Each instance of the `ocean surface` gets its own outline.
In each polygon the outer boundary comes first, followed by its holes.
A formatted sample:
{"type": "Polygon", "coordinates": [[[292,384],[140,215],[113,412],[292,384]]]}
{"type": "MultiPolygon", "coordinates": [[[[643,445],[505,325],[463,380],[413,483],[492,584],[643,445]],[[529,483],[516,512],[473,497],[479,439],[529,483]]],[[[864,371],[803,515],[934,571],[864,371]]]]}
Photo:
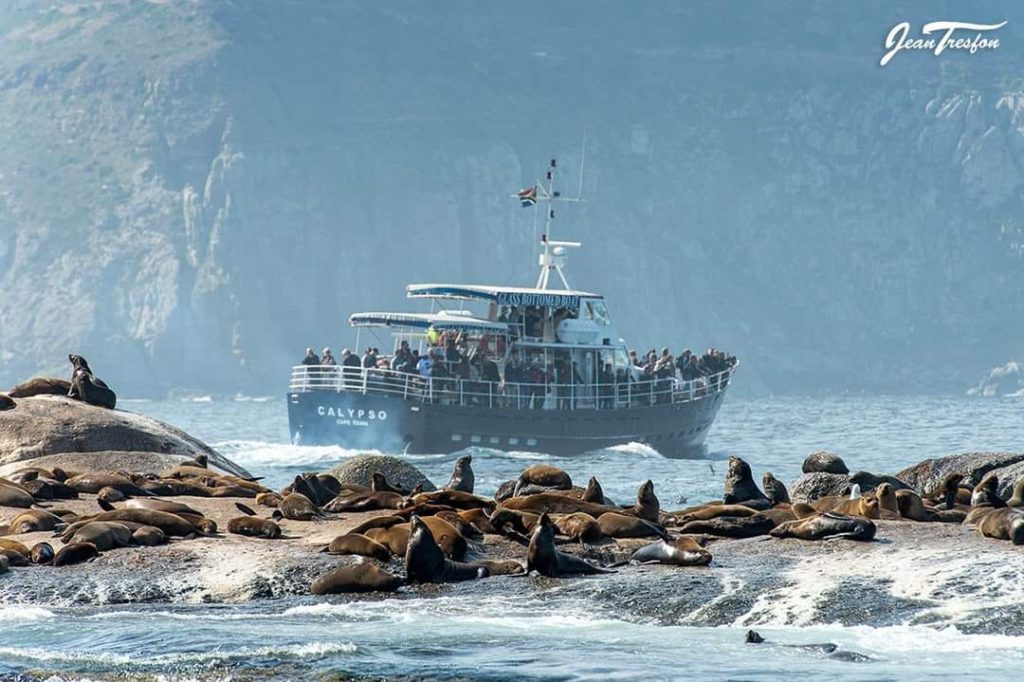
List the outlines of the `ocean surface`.
{"type": "MultiPolygon", "coordinates": [[[[351,676],[450,679],[617,679],[858,680],[907,679],[1010,678],[1024,666],[1024,638],[997,634],[967,634],[948,622],[938,626],[897,624],[885,627],[822,625],[803,627],[754,624],[770,644],[750,647],[742,642],[748,625],[712,627],[665,626],[635,613],[625,616],[578,599],[566,580],[508,594],[483,587],[468,590],[440,590],[398,598],[343,600],[303,597],[233,605],[116,606],[83,608],[0,606],[0,680],[52,675],[52,680],[157,677],[161,679],[333,679],[351,676]],[[828,642],[870,658],[859,662],[837,658],[808,645],[828,642]]],[[[922,459],[961,451],[1024,450],[1024,399],[867,397],[727,399],[710,434],[707,460],[670,460],[643,446],[629,445],[570,459],[472,448],[478,491],[487,494],[532,462],[547,460],[567,470],[577,482],[597,475],[609,497],[627,503],[643,479],[651,478],[665,508],[719,497],[728,454],[745,457],[757,478],[767,469],[787,483],[798,477],[804,456],[822,448],[843,456],[850,468],[893,473],[922,459]]],[[[125,402],[119,406],[165,420],[197,435],[277,489],[299,472],[325,469],[358,453],[333,447],[300,447],[289,445],[284,397],[125,402]]],[[[445,483],[457,454],[409,457],[434,482],[445,483]]]]}

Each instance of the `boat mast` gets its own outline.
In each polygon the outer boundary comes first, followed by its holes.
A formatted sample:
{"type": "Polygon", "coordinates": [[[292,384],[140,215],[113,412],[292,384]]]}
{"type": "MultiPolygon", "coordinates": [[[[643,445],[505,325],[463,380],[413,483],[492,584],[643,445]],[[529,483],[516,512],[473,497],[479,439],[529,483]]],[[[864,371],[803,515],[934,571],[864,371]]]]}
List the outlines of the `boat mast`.
{"type": "Polygon", "coordinates": [[[554,189],[557,160],[552,159],[543,182],[538,180],[533,188],[523,190],[515,196],[522,201],[532,201],[538,211],[540,202],[544,202],[546,207],[545,225],[541,240],[542,251],[539,257],[540,272],[535,289],[548,289],[551,282],[551,273],[556,272],[564,290],[570,290],[571,287],[565,275],[564,268],[568,258],[566,252],[566,248],[581,248],[581,242],[567,241],[556,241],[551,238],[555,216],[554,202],[568,202],[579,203],[583,202],[582,197],[562,197],[560,192],[554,189]]]}

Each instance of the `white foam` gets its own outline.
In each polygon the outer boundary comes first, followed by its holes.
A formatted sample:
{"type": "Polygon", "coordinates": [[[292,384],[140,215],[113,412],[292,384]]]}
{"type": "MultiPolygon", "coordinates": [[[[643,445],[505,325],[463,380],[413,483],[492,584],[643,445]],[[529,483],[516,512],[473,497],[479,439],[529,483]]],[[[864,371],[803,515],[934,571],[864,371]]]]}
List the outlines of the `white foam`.
{"type": "Polygon", "coordinates": [[[56,617],[55,613],[47,609],[40,607],[23,605],[25,606],[10,606],[0,607],[0,623],[4,623],[34,621],[44,620],[56,617]]]}
{"type": "Polygon", "coordinates": [[[255,657],[296,658],[306,658],[341,653],[353,653],[359,649],[353,642],[331,642],[315,641],[298,644],[258,647],[241,647],[228,651],[217,649],[201,652],[184,652],[149,656],[140,653],[122,654],[107,652],[82,651],[32,647],[0,647],[0,657],[27,660],[99,664],[106,665],[167,665],[189,663],[197,663],[214,660],[246,659],[255,657]]]}

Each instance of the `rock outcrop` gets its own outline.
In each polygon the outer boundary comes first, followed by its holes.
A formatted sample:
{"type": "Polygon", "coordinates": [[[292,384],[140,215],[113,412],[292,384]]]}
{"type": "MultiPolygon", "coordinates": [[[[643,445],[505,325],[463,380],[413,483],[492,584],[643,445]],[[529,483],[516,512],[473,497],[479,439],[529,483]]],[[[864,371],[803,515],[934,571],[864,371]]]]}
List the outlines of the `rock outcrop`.
{"type": "Polygon", "coordinates": [[[988,472],[995,472],[1000,478],[1000,494],[1004,496],[1008,495],[1016,479],[1024,475],[1024,453],[997,452],[999,453],[966,453],[925,460],[898,473],[896,477],[904,481],[920,493],[926,493],[938,488],[946,476],[952,473],[963,474],[965,485],[976,485],[988,472]]]}
{"type": "Polygon", "coordinates": [[[822,497],[829,496],[840,496],[847,495],[851,488],[850,477],[845,474],[838,474],[818,472],[806,474],[789,485],[790,498],[794,502],[810,503],[822,497]]]}
{"type": "MultiPolygon", "coordinates": [[[[557,149],[562,190],[576,192],[581,111],[587,111],[585,204],[564,209],[560,236],[588,243],[570,262],[574,282],[606,292],[619,329],[638,347],[714,342],[746,361],[734,390],[963,390],[996,363],[1019,355],[1024,334],[1024,291],[1019,287],[1024,229],[1020,209],[1024,160],[1024,102],[1020,51],[1006,46],[990,57],[902,55],[879,69],[883,24],[853,3],[790,4],[764,12],[729,12],[715,3],[607,4],[593,16],[537,5],[546,21],[524,23],[519,5],[500,4],[468,13],[456,23],[430,2],[391,6],[307,1],[153,2],[115,0],[99,3],[0,3],[0,147],[4,152],[0,219],[0,387],[39,370],[58,370],[53,349],[79,349],[122,395],[160,394],[179,386],[231,393],[274,390],[305,347],[352,342],[339,336],[338,311],[402,304],[407,281],[494,281],[496,262],[511,284],[534,277],[533,211],[520,211],[507,194],[535,180],[557,149]],[[387,257],[338,257],[371,233],[376,244],[416,244],[387,250],[387,257]],[[643,271],[606,265],[628,257],[636,243],[648,244],[643,271]],[[810,39],[820,27],[841,27],[841,39],[810,39]],[[610,87],[608,73],[629,73],[610,87]]],[[[992,16],[1014,15],[1018,6],[1004,1],[992,16]]]]}
{"type": "Polygon", "coordinates": [[[64,466],[77,470],[87,469],[86,464],[94,458],[96,468],[108,468],[135,471],[158,471],[182,460],[204,455],[208,458],[210,465],[232,474],[248,477],[246,470],[227,459],[202,442],[179,429],[149,417],[129,412],[98,407],[65,397],[47,395],[15,399],[15,408],[0,412],[0,466],[6,471],[32,461],[64,466]]]}
{"type": "Polygon", "coordinates": [[[803,474],[814,473],[849,474],[849,469],[841,457],[825,451],[817,451],[809,455],[804,461],[802,465],[802,470],[803,474]]]}
{"type": "Polygon", "coordinates": [[[391,484],[410,490],[422,482],[424,491],[431,491],[436,490],[436,486],[412,464],[400,458],[391,456],[363,454],[345,461],[330,472],[341,482],[366,486],[370,486],[372,474],[376,472],[382,473],[391,484]]]}

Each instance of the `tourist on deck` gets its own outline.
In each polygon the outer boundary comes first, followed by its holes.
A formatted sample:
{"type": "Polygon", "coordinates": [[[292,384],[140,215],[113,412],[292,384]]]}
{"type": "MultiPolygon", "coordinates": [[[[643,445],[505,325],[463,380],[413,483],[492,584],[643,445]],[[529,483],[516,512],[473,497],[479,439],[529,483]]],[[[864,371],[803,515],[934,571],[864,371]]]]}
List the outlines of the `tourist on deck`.
{"type": "Polygon", "coordinates": [[[358,385],[360,369],[361,365],[359,357],[349,349],[345,348],[342,353],[342,369],[343,383],[345,388],[353,388],[358,385]]]}
{"type": "Polygon", "coordinates": [[[333,356],[329,347],[325,347],[322,354],[321,359],[321,365],[326,366],[336,366],[336,362],[333,356]]]}
{"type": "Polygon", "coordinates": [[[630,362],[633,366],[638,367],[643,366],[638,357],[636,349],[629,351],[629,356],[630,362]]]}
{"type": "Polygon", "coordinates": [[[600,365],[598,376],[598,389],[600,401],[600,408],[605,409],[612,407],[612,402],[615,378],[611,363],[604,363],[600,365]]]}
{"type": "Polygon", "coordinates": [[[320,359],[311,347],[307,348],[305,356],[301,364],[307,366],[320,365],[320,359]]]}

